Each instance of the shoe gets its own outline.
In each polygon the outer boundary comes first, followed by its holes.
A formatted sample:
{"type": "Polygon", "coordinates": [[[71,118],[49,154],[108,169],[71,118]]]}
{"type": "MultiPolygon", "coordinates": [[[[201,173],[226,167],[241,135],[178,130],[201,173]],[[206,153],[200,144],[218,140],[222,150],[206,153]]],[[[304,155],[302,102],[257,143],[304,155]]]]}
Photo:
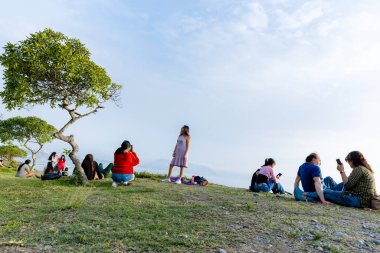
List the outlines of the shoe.
{"type": "Polygon", "coordinates": [[[130,181],[125,181],[121,183],[123,186],[126,186],[130,185],[130,181]]]}
{"type": "Polygon", "coordinates": [[[118,185],[118,183],[114,182],[113,182],[111,186],[113,187],[117,187],[118,185]]]}
{"type": "Polygon", "coordinates": [[[165,178],[167,179],[163,179],[162,182],[166,182],[167,183],[171,182],[170,178],[165,178]]]}
{"type": "Polygon", "coordinates": [[[182,184],[181,179],[179,179],[174,183],[178,184],[182,184]]]}
{"type": "Polygon", "coordinates": [[[303,193],[305,193],[298,187],[297,186],[294,190],[294,196],[296,200],[301,201],[305,201],[307,200],[303,197],[303,193]]]}

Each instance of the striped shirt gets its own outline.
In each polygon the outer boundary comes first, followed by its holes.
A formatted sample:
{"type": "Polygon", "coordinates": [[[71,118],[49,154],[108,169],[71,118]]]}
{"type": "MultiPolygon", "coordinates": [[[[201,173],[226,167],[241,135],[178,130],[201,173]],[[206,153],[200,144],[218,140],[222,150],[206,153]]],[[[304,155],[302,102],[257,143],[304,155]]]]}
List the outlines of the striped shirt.
{"type": "Polygon", "coordinates": [[[354,168],[350,175],[349,174],[348,180],[345,185],[345,189],[344,193],[355,195],[359,197],[361,204],[363,208],[367,208],[371,207],[371,201],[372,197],[376,194],[376,190],[375,181],[373,173],[363,166],[359,166],[354,168]]]}

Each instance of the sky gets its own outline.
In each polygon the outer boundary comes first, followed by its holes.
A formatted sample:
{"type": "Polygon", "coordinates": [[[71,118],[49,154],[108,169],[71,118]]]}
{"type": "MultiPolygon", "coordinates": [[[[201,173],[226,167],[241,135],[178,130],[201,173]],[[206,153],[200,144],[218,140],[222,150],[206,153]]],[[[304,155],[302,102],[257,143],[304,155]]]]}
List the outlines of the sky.
{"type": "MultiPolygon", "coordinates": [[[[380,2],[344,0],[331,1],[233,0],[155,1],[151,0],[129,1],[114,0],[74,1],[42,0],[30,1],[0,0],[2,11],[0,18],[0,45],[25,39],[30,34],[48,27],[81,40],[92,53],[91,58],[99,65],[105,68],[114,82],[123,85],[120,107],[110,102],[96,114],[81,120],[67,130],[67,134],[74,134],[80,149],[80,157],[91,152],[97,161],[112,162],[114,150],[126,139],[131,141],[141,160],[140,170],[147,169],[166,172],[182,124],[189,125],[192,138],[189,156],[190,167],[186,175],[204,175],[216,183],[245,188],[249,186],[252,173],[263,164],[265,158],[272,157],[277,161],[276,171],[283,174],[282,182],[287,190],[291,191],[297,170],[309,153],[318,152],[322,159],[322,174],[340,180],[340,176],[336,169],[336,158],[343,160],[350,151],[361,150],[374,168],[378,189],[380,185],[380,157],[379,153],[380,65],[380,2]]],[[[66,112],[46,106],[38,106],[27,110],[7,111],[0,103],[0,113],[5,117],[36,115],[59,128],[70,118],[66,112]]],[[[70,146],[56,140],[44,147],[44,155],[53,151],[61,152],[70,146]]],[[[0,91],[4,84],[0,80],[0,91]]]]}

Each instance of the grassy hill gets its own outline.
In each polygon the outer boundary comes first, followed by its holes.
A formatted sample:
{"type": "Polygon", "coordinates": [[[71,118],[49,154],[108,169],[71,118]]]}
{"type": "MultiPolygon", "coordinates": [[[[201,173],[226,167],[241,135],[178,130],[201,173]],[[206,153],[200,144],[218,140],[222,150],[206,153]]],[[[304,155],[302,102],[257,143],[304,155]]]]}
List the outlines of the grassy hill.
{"type": "Polygon", "coordinates": [[[71,184],[69,180],[43,181],[36,179],[25,179],[15,178],[13,170],[0,169],[0,252],[224,252],[301,252],[380,252],[380,212],[353,209],[334,205],[324,206],[316,204],[295,202],[291,197],[266,194],[249,193],[244,190],[215,185],[200,187],[163,183],[154,178],[138,178],[132,186],[112,188],[110,179],[95,182],[87,187],[79,187],[71,184]]]}

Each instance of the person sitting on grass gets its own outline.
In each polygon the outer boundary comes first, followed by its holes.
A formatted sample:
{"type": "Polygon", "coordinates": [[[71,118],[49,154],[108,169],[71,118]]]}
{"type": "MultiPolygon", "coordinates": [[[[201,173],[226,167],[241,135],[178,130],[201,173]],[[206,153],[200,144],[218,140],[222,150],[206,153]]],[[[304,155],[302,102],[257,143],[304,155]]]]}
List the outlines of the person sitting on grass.
{"type": "Polygon", "coordinates": [[[96,161],[94,161],[93,156],[92,154],[87,154],[84,159],[81,165],[86,175],[88,180],[98,180],[103,179],[104,175],[102,174],[96,161]]]}
{"type": "Polygon", "coordinates": [[[322,204],[327,204],[331,203],[326,200],[323,193],[322,178],[321,170],[319,166],[321,165],[321,161],[320,156],[316,153],[312,153],[306,157],[305,162],[300,166],[295,180],[294,187],[294,195],[296,200],[301,201],[317,201],[313,198],[309,199],[304,199],[302,196],[302,191],[299,187],[301,182],[303,188],[305,192],[316,193],[318,196],[322,204]]]}
{"type": "Polygon", "coordinates": [[[44,175],[49,174],[60,174],[60,171],[57,164],[59,164],[58,163],[57,159],[58,155],[56,152],[52,152],[48,159],[48,162],[46,167],[44,171],[44,175]]]}
{"type": "Polygon", "coordinates": [[[3,159],[1,157],[0,159],[0,167],[4,167],[3,163],[3,159]]]}
{"type": "MultiPolygon", "coordinates": [[[[325,199],[337,204],[350,207],[361,208],[371,208],[371,200],[376,194],[376,189],[373,169],[368,163],[363,154],[358,151],[352,151],[347,156],[345,160],[353,170],[347,178],[344,166],[343,164],[337,166],[337,168],[341,175],[344,186],[344,191],[339,191],[326,188],[324,191],[324,195],[325,199]]],[[[312,192],[306,192],[298,191],[298,198],[304,199],[317,199],[318,195],[312,192]]]]}
{"type": "Polygon", "coordinates": [[[139,159],[137,155],[133,150],[133,146],[131,145],[129,141],[123,141],[120,147],[115,151],[114,156],[114,166],[112,170],[112,178],[113,180],[112,187],[117,187],[119,184],[124,185],[129,185],[131,181],[135,179],[134,171],[133,167],[139,164],[139,159]]]}
{"type": "Polygon", "coordinates": [[[113,167],[113,163],[109,163],[107,167],[105,168],[103,168],[103,164],[101,163],[99,163],[98,168],[99,166],[99,171],[103,174],[104,178],[107,178],[109,173],[111,172],[113,167]]]}
{"type": "MultiPolygon", "coordinates": [[[[29,178],[35,176],[35,175],[32,171],[30,167],[31,160],[27,159],[26,161],[19,166],[17,170],[16,177],[27,178],[29,178]]],[[[37,174],[36,177],[38,177],[37,174]]]]}
{"type": "Polygon", "coordinates": [[[64,171],[66,163],[65,155],[61,155],[61,156],[62,157],[58,158],[57,165],[59,169],[61,172],[64,171]]]}
{"type": "Polygon", "coordinates": [[[255,190],[259,192],[261,191],[264,192],[268,192],[272,191],[274,193],[285,194],[284,188],[282,186],[279,182],[280,178],[280,176],[275,174],[274,168],[276,164],[273,158],[266,158],[264,164],[260,169],[258,173],[255,186],[255,190]]]}

